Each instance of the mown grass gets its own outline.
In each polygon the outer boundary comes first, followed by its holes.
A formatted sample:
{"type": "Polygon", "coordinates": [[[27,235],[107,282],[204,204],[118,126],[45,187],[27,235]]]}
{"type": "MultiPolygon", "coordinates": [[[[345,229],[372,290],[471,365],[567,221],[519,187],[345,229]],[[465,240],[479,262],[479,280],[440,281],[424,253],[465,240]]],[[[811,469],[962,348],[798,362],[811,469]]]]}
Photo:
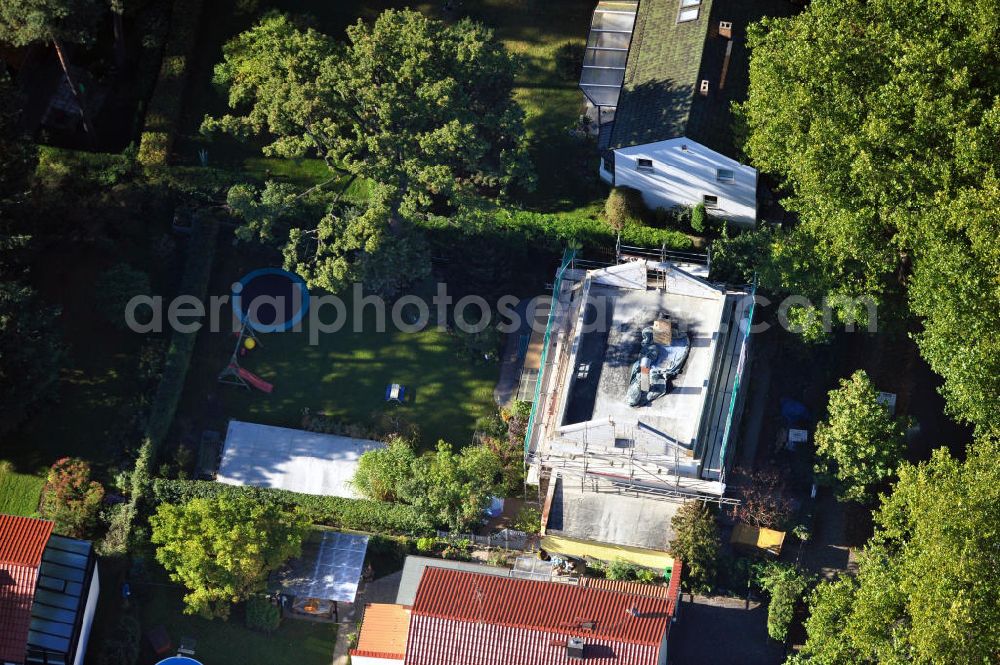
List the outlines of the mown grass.
{"type": "MultiPolygon", "coordinates": [[[[159,584],[154,587],[136,589],[143,595],[141,617],[143,627],[163,625],[175,646],[183,636],[196,639],[196,654],[199,661],[216,665],[245,665],[249,663],[293,663],[297,665],[328,665],[331,661],[337,630],[335,625],[286,619],[272,635],[253,631],[245,626],[242,608],[236,608],[228,621],[210,620],[183,614],[183,589],[171,588],[159,584]]],[[[140,660],[143,665],[158,662],[159,658],[145,652],[140,660]]]]}
{"type": "Polygon", "coordinates": [[[44,478],[15,472],[9,465],[0,463],[0,513],[27,517],[37,514],[41,492],[45,483],[44,478]]]}
{"type": "MultiPolygon", "coordinates": [[[[495,410],[492,393],[499,373],[496,364],[476,364],[463,358],[460,340],[434,326],[414,334],[394,329],[388,311],[385,332],[377,331],[374,308],[368,307],[356,318],[351,293],[342,296],[347,316],[342,330],[316,335],[317,344],[310,344],[311,328],[307,322],[302,331],[259,335],[260,347],[239,363],[276,386],[271,394],[218,383],[217,376],[232,355],[235,339],[230,333],[201,333],[192,364],[180,412],[206,425],[223,429],[229,418],[289,427],[301,427],[303,408],[361,426],[388,420],[400,429],[416,425],[423,447],[431,447],[441,438],[461,447],[470,442],[477,419],[495,410]],[[403,404],[385,403],[385,388],[393,382],[406,386],[407,398],[403,404]]],[[[257,259],[225,246],[212,287],[212,294],[224,293],[242,275],[260,266],[257,259]]],[[[337,316],[331,306],[322,311],[322,321],[329,323],[337,316]]]]}

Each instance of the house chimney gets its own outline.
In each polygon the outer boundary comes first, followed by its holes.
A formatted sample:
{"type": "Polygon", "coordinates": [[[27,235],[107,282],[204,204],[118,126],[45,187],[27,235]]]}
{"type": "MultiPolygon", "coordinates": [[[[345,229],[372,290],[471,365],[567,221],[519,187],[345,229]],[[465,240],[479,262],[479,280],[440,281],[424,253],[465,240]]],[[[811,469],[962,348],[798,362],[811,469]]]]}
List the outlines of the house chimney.
{"type": "Polygon", "coordinates": [[[719,84],[719,88],[720,90],[724,89],[727,74],[732,52],[733,45],[733,41],[731,40],[727,42],[727,43],[719,84]]]}
{"type": "Polygon", "coordinates": [[[702,96],[707,96],[709,91],[709,81],[706,79],[702,80],[701,79],[699,91],[702,96]]]}
{"type": "Polygon", "coordinates": [[[732,39],[732,33],[733,23],[730,21],[720,21],[718,31],[719,31],[719,35],[727,39],[732,39]]]}
{"type": "Polygon", "coordinates": [[[566,645],[568,658],[573,659],[584,659],[585,645],[582,639],[575,637],[569,638],[566,645]]]}

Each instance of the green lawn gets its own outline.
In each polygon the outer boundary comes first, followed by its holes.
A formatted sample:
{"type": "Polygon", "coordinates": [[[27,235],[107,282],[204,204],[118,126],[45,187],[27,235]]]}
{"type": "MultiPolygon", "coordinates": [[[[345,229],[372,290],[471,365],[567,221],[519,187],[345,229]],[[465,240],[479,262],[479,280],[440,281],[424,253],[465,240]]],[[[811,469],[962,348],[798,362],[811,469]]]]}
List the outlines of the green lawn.
{"type": "MultiPolygon", "coordinates": [[[[158,625],[164,625],[174,645],[184,636],[196,639],[196,656],[199,661],[213,665],[245,665],[251,663],[274,665],[330,665],[337,630],[334,625],[286,619],[275,633],[269,635],[249,630],[245,626],[241,608],[236,608],[228,621],[215,620],[211,621],[182,614],[182,589],[158,585],[147,588],[138,587],[137,591],[147,597],[140,600],[143,631],[158,625]]],[[[151,664],[158,661],[148,653],[140,661],[141,665],[151,664]]]]}
{"type": "MultiPolygon", "coordinates": [[[[470,442],[476,419],[495,410],[492,393],[498,376],[498,366],[471,363],[462,357],[458,339],[433,327],[418,333],[405,333],[393,328],[389,319],[387,332],[375,332],[375,311],[366,307],[360,332],[354,332],[353,302],[348,295],[344,297],[348,319],[342,331],[318,335],[318,345],[311,345],[308,323],[302,332],[273,333],[259,336],[260,346],[240,364],[276,386],[271,395],[217,382],[217,374],[229,360],[235,340],[230,334],[201,332],[192,362],[180,412],[186,422],[193,418],[202,427],[223,428],[230,418],[281,426],[301,427],[303,409],[340,418],[349,423],[368,424],[384,417],[418,428],[423,446],[430,447],[441,438],[461,447],[470,442]],[[388,404],[383,400],[387,384],[402,383],[407,389],[405,404],[388,404]]],[[[241,275],[267,264],[221,242],[212,294],[224,293],[241,275]]],[[[323,309],[323,321],[330,321],[335,316],[331,308],[323,309]]]]}
{"type": "Polygon", "coordinates": [[[44,478],[15,472],[7,465],[0,464],[0,513],[27,517],[37,513],[41,491],[45,483],[44,478]]]}

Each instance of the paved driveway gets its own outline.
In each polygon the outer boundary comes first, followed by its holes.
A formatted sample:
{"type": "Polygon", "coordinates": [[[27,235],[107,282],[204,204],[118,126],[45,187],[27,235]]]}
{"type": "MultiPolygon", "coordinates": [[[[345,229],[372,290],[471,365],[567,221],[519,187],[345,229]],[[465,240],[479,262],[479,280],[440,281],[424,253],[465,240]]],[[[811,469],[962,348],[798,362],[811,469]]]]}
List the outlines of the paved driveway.
{"type": "Polygon", "coordinates": [[[717,597],[713,598],[695,596],[693,601],[687,593],[683,597],[677,621],[671,627],[668,651],[670,665],[779,665],[784,662],[784,647],[768,637],[766,630],[766,606],[754,602],[747,608],[743,600],[717,597]]]}

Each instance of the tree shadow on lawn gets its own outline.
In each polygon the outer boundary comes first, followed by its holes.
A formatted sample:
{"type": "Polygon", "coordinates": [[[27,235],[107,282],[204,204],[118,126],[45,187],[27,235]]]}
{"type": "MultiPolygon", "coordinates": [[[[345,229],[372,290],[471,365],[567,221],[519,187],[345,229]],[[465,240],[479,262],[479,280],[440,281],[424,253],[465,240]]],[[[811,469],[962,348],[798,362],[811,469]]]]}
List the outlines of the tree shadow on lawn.
{"type": "MultiPolygon", "coordinates": [[[[242,605],[235,607],[228,621],[210,620],[183,614],[183,589],[164,584],[158,580],[155,585],[133,584],[140,599],[142,629],[143,633],[158,625],[165,626],[174,648],[182,637],[191,637],[197,641],[196,656],[200,661],[217,665],[244,665],[248,663],[294,663],[298,665],[326,665],[330,663],[337,632],[336,625],[284,619],[280,628],[270,635],[247,629],[242,605]]],[[[163,658],[153,655],[147,641],[143,638],[143,651],[139,665],[151,665],[163,658]]]]}

